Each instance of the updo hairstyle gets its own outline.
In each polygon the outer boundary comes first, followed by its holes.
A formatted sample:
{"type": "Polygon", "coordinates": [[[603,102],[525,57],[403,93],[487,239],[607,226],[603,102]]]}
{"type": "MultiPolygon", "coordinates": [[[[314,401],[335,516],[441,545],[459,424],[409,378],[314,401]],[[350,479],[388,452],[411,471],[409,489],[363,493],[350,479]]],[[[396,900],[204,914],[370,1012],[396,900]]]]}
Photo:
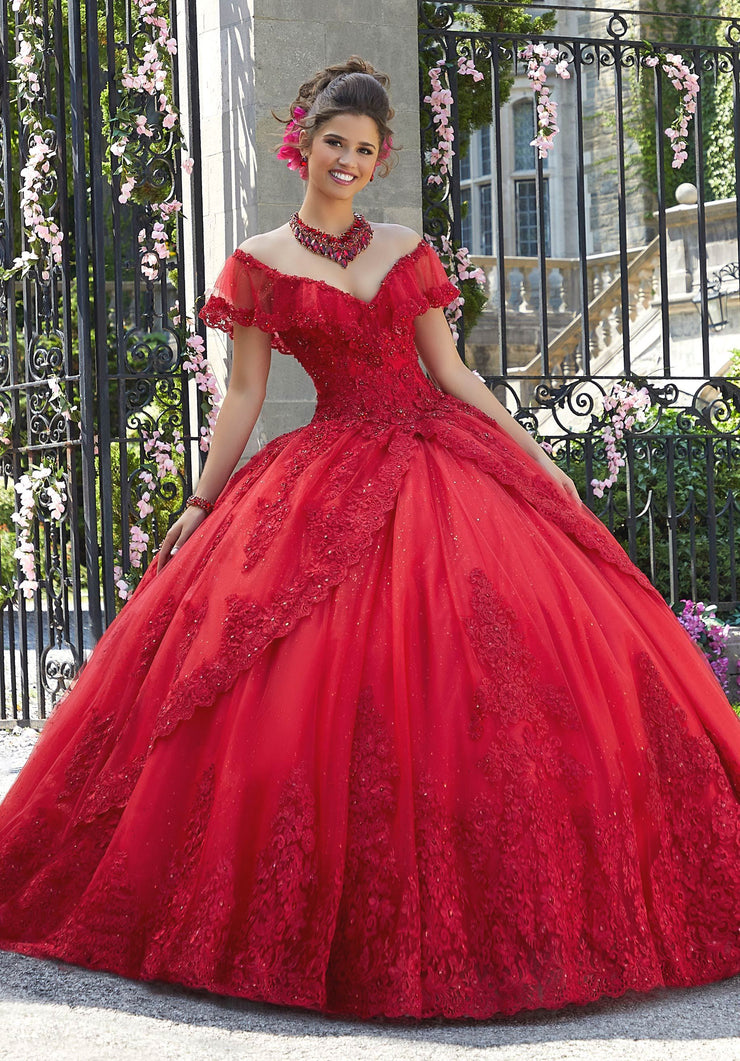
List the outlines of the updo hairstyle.
{"type": "Polygon", "coordinates": [[[353,55],[344,63],[328,67],[301,85],[296,97],[290,106],[290,118],[282,119],[273,111],[273,117],[291,129],[305,131],[310,146],[318,129],[334,117],[346,113],[367,116],[375,121],[378,131],[381,151],[377,168],[381,177],[387,176],[395,163],[391,144],[392,130],[389,124],[395,113],[388,96],[389,78],[387,74],[377,71],[361,57],[353,55]],[[386,157],[382,158],[384,145],[386,145],[386,157]]]}

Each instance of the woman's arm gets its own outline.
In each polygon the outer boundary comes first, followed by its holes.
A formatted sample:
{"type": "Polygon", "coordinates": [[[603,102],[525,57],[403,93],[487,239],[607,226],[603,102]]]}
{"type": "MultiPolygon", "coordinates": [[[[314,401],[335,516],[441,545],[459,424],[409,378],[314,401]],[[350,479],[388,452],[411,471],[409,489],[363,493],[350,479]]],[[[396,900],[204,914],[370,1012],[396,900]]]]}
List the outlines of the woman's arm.
{"type": "Polygon", "coordinates": [[[432,308],[415,320],[415,340],[420,357],[434,380],[443,391],[476,407],[497,422],[501,428],[552,476],[573,499],[580,500],[575,484],[548,456],[522,425],[518,423],[491,392],[482,380],[471,372],[464,364],[460,358],[442,308],[432,308]]]}
{"type": "MultiPolygon", "coordinates": [[[[243,327],[235,323],[232,364],[227,391],[218,414],[207,458],[195,492],[206,500],[215,501],[228,481],[242,453],[256,421],[264,401],[271,356],[270,336],[256,327],[243,327]]],[[[202,509],[190,505],[171,527],[164,539],[158,557],[158,571],[163,568],[174,548],[181,547],[206,516],[202,509]]]]}

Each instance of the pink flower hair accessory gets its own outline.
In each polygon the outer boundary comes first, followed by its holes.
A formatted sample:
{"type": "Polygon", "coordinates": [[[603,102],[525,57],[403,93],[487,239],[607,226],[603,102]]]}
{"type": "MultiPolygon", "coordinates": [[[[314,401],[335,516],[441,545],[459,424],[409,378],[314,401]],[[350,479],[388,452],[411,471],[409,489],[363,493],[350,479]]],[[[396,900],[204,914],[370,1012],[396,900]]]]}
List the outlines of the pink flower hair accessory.
{"type": "Polygon", "coordinates": [[[283,138],[283,142],[276,154],[276,158],[285,159],[289,169],[301,171],[301,176],[306,180],[305,165],[301,168],[302,157],[298,146],[301,130],[300,119],[304,118],[307,112],[304,108],[295,105],[292,119],[287,123],[283,138]]]}
{"type": "Polygon", "coordinates": [[[377,168],[388,156],[393,146],[392,135],[385,138],[379,150],[378,157],[376,161],[375,168],[377,168]]]}

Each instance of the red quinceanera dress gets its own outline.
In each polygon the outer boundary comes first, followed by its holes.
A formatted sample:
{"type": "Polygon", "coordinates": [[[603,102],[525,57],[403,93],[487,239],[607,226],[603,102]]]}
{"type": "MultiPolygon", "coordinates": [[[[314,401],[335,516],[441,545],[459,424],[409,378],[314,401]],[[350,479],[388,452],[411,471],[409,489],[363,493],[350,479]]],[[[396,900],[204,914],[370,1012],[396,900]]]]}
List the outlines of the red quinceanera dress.
{"type": "Polygon", "coordinates": [[[369,304],[324,282],[282,274],[238,249],[228,260],[201,315],[210,326],[257,325],[311,374],[319,398],[312,423],[273,440],[230,480],[211,514],[158,576],[152,566],[45,727],[31,758],[0,808],[0,947],[147,980],[174,982],[225,994],[354,1015],[488,1017],[668,985],[695,985],[740,973],[740,725],[714,675],[664,601],[587,506],[572,500],[491,418],[431,386],[417,363],[413,319],[457,295],[433,249],[424,242],[396,262],[369,304]]]}

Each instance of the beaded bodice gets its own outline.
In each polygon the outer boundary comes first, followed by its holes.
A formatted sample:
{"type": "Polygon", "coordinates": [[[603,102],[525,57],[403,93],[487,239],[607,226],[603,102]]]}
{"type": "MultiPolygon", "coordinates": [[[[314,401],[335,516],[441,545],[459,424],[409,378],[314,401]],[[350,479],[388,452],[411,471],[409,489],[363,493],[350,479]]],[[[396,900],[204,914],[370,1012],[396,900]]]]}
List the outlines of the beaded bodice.
{"type": "Polygon", "coordinates": [[[432,306],[443,306],[458,295],[431,246],[424,241],[393,264],[372,300],[365,301],[322,280],[280,273],[239,248],[228,259],[201,314],[208,325],[233,333],[233,322],[257,326],[271,334],[275,349],[295,357],[310,375],[318,393],[315,419],[367,419],[400,424],[415,422],[419,415],[437,415],[444,399],[420,369],[414,339],[414,319],[432,306]]]}

